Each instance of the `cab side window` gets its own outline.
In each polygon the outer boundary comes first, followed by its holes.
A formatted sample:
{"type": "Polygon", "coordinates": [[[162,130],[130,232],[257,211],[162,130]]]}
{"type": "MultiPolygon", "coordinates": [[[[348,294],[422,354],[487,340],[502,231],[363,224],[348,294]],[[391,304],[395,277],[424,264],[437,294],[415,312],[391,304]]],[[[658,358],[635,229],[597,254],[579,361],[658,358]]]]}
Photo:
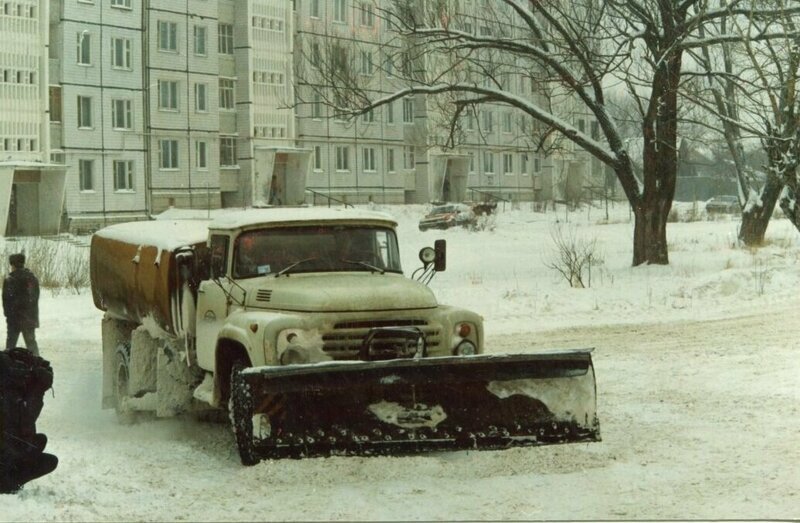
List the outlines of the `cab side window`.
{"type": "Polygon", "coordinates": [[[228,253],[229,237],[224,235],[212,235],[210,242],[211,266],[211,277],[219,277],[226,274],[228,263],[228,253]]]}

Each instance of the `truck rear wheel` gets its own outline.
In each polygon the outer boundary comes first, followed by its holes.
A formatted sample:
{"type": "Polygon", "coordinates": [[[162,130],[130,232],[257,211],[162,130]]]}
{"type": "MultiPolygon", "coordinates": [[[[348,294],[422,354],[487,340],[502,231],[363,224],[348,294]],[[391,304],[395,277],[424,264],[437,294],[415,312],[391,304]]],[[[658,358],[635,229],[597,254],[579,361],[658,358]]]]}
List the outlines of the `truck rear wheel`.
{"type": "Polygon", "coordinates": [[[246,466],[251,466],[256,464],[260,461],[256,454],[255,448],[253,444],[253,430],[252,419],[253,405],[252,398],[245,382],[241,375],[241,371],[245,369],[245,365],[240,360],[232,365],[230,377],[230,390],[228,406],[231,423],[242,464],[246,466]]]}
{"type": "Polygon", "coordinates": [[[115,352],[114,362],[113,387],[115,399],[115,409],[119,423],[130,424],[136,422],[136,412],[128,406],[127,402],[130,397],[128,388],[129,382],[129,359],[127,349],[124,345],[120,345],[115,352]]]}

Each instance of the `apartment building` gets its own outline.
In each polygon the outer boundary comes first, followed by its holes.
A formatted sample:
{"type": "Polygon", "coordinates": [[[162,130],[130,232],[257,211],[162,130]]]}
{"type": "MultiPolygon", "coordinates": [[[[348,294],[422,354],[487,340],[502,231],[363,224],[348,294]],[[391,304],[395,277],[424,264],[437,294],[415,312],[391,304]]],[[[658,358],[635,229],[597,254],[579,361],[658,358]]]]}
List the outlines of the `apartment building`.
{"type": "Polygon", "coordinates": [[[79,231],[96,228],[112,221],[139,219],[147,217],[147,196],[145,176],[146,150],[145,91],[142,72],[142,6],[137,0],[50,0],[49,4],[50,46],[50,113],[51,159],[66,166],[65,228],[79,231]]]}
{"type": "Polygon", "coordinates": [[[0,1],[0,232],[9,235],[53,234],[59,231],[64,191],[64,165],[50,163],[49,154],[48,103],[48,5],[37,0],[0,1]]]}
{"type": "MultiPolygon", "coordinates": [[[[591,160],[579,151],[548,155],[536,154],[529,138],[532,122],[507,107],[486,105],[462,115],[453,144],[444,129],[451,116],[441,98],[417,95],[394,101],[356,119],[339,118],[315,88],[299,74],[323,47],[345,46],[364,86],[376,93],[393,93],[401,84],[402,50],[379,14],[382,3],[366,0],[0,0],[0,68],[0,146],[5,155],[0,163],[0,206],[6,201],[7,233],[67,230],[85,232],[113,222],[143,219],[172,207],[208,209],[257,205],[345,202],[422,203],[439,200],[499,198],[516,201],[554,198],[568,184],[558,177],[563,172],[580,186],[592,171],[591,160]],[[37,201],[64,201],[64,206],[43,205],[37,201]]],[[[491,31],[477,2],[464,0],[462,24],[476,31],[491,31]]],[[[540,96],[531,78],[510,71],[504,81],[520,95],[540,96]]],[[[428,56],[413,67],[431,71],[444,66],[428,56]]]]}
{"type": "MultiPolygon", "coordinates": [[[[452,131],[453,109],[446,96],[411,96],[383,105],[355,120],[337,119],[326,92],[325,78],[306,71],[298,81],[297,140],[302,147],[312,150],[312,167],[306,184],[312,199],[327,195],[350,202],[415,203],[495,198],[513,201],[565,198],[567,181],[580,187],[590,184],[593,168],[589,156],[567,145],[549,153],[537,152],[536,122],[516,109],[497,104],[484,104],[465,111],[452,131]]],[[[386,13],[392,5],[390,1],[356,0],[305,0],[296,4],[296,52],[302,65],[320,70],[332,67],[352,68],[364,93],[374,99],[399,91],[416,70],[430,79],[442,73],[486,85],[500,83],[507,92],[544,102],[537,79],[530,72],[498,56],[487,57],[488,66],[478,73],[460,69],[434,53],[415,52],[415,56],[404,56],[408,51],[392,31],[386,13]]],[[[450,23],[462,30],[483,36],[516,30],[506,24],[487,1],[463,0],[448,14],[450,23]]],[[[574,121],[589,124],[590,118],[576,115],[574,121]]]]}

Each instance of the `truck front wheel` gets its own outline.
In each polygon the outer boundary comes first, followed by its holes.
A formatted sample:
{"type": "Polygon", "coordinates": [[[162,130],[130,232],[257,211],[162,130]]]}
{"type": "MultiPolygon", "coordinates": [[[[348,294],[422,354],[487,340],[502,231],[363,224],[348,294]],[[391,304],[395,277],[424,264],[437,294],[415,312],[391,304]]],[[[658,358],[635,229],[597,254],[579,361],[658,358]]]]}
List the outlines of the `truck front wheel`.
{"type": "Polygon", "coordinates": [[[237,361],[231,366],[230,381],[230,391],[228,405],[230,418],[242,465],[251,466],[259,462],[253,442],[253,401],[248,387],[240,372],[246,368],[243,362],[237,361]]]}

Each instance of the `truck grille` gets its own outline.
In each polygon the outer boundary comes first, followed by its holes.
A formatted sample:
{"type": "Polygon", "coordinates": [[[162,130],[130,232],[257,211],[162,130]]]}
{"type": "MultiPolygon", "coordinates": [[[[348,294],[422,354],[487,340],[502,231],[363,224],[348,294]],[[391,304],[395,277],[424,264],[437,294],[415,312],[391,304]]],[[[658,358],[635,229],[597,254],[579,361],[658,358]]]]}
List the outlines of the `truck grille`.
{"type": "MultiPolygon", "coordinates": [[[[406,320],[358,320],[336,323],[331,331],[323,334],[323,351],[336,360],[357,359],[362,342],[367,335],[370,329],[380,327],[417,327],[423,332],[427,343],[428,351],[433,350],[440,345],[440,326],[429,325],[427,321],[420,319],[408,319],[406,320]]],[[[392,345],[393,339],[380,340],[388,347],[392,345]]]]}

